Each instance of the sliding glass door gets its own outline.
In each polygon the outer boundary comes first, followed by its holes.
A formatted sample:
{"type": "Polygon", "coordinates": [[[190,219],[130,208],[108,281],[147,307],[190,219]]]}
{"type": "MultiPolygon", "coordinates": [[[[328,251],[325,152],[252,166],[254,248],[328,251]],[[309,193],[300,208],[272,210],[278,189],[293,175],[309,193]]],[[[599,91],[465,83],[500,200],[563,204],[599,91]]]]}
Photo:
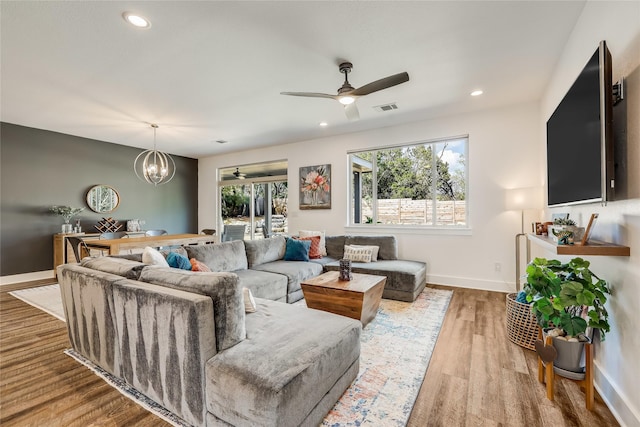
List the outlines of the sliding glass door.
{"type": "Polygon", "coordinates": [[[254,240],[281,234],[288,234],[287,216],[288,188],[286,172],[286,163],[279,162],[261,165],[250,165],[221,169],[219,173],[221,178],[218,184],[220,198],[219,209],[222,222],[220,230],[221,241],[240,239],[239,225],[244,225],[244,232],[242,236],[244,240],[254,240]],[[272,173],[277,163],[279,175],[272,173]],[[228,233],[225,234],[225,227],[230,225],[234,227],[227,227],[228,233]],[[232,237],[230,230],[234,228],[234,232],[232,237]]]}

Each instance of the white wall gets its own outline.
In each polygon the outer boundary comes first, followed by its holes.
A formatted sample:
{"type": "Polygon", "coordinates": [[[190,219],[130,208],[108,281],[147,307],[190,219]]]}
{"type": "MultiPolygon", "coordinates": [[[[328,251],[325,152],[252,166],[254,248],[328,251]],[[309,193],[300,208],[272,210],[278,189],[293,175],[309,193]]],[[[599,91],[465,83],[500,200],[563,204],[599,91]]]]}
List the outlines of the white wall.
{"type": "MultiPolygon", "coordinates": [[[[606,40],[613,59],[613,76],[615,81],[624,76],[626,80],[627,136],[627,158],[630,199],[612,202],[605,207],[595,204],[566,208],[553,208],[553,212],[567,212],[581,225],[585,225],[591,213],[598,212],[599,216],[594,232],[594,238],[631,246],[631,257],[587,257],[594,272],[611,282],[613,294],[607,305],[612,330],[605,342],[596,349],[596,386],[622,425],[640,426],[640,195],[640,2],[590,2],[586,6],[572,33],[541,102],[541,137],[539,141],[539,152],[544,153],[545,141],[544,124],[597,47],[600,40],[606,40]]],[[[548,257],[552,255],[543,252],[539,254],[548,257]]],[[[570,257],[557,257],[564,260],[570,257]]]]}
{"type": "MultiPolygon", "coordinates": [[[[199,165],[199,227],[215,227],[217,203],[216,186],[216,168],[287,158],[289,167],[289,231],[294,234],[300,229],[325,229],[328,234],[359,233],[351,229],[346,231],[348,202],[347,197],[348,150],[412,142],[450,136],[469,134],[470,213],[471,235],[445,235],[422,232],[382,231],[397,235],[399,243],[399,253],[402,258],[422,260],[428,264],[428,282],[485,289],[506,291],[514,289],[515,274],[514,236],[520,229],[520,212],[504,212],[504,188],[527,187],[543,184],[541,158],[537,145],[541,137],[539,123],[539,104],[532,103],[500,109],[447,117],[380,129],[212,157],[201,159],[199,165]],[[331,210],[303,211],[298,210],[298,168],[318,164],[332,164],[332,206],[331,210]],[[501,263],[501,272],[495,272],[494,263],[501,263]]],[[[525,218],[525,224],[530,222],[530,218],[525,218]]]]}

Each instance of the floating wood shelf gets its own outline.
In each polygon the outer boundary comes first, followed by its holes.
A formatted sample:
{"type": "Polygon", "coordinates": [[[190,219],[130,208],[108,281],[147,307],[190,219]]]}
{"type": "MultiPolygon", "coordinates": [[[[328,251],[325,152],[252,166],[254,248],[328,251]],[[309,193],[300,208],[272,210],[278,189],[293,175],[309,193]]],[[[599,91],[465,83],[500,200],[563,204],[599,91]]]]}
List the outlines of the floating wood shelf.
{"type": "Polygon", "coordinates": [[[599,256],[630,256],[630,247],[590,239],[588,245],[581,245],[577,244],[569,245],[559,245],[549,237],[531,234],[527,234],[529,241],[546,249],[558,255],[599,256]]]}

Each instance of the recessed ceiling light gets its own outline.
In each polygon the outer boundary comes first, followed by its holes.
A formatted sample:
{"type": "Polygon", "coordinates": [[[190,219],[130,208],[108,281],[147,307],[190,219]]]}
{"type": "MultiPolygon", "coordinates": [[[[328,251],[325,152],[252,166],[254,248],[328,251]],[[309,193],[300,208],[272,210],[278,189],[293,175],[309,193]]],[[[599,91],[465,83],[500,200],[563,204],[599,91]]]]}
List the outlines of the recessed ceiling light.
{"type": "Polygon", "coordinates": [[[478,96],[483,94],[483,91],[481,90],[476,90],[470,93],[471,96],[478,96]]]}
{"type": "Polygon", "coordinates": [[[227,140],[218,140],[214,141],[220,144],[224,144],[228,142],[227,140]]]}
{"type": "Polygon", "coordinates": [[[320,122],[319,125],[320,127],[324,127],[328,126],[328,123],[323,121],[324,122],[320,122]]]}
{"type": "Polygon", "coordinates": [[[124,12],[122,16],[125,20],[127,22],[139,28],[149,28],[151,27],[151,23],[145,18],[139,15],[129,12],[124,12]]]}

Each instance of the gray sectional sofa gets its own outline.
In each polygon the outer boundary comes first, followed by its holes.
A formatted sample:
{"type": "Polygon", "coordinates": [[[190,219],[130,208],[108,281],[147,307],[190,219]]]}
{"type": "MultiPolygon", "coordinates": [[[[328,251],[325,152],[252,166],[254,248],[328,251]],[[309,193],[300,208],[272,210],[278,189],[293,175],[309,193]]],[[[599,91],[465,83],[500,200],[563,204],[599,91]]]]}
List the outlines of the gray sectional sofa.
{"type": "Polygon", "coordinates": [[[300,282],[326,271],[339,270],[339,260],[343,257],[344,245],[379,246],[378,261],[367,263],[352,263],[352,270],[357,273],[368,273],[387,277],[383,298],[412,302],[424,289],[426,282],[426,264],[420,261],[398,260],[396,236],[363,236],[342,235],[326,237],[327,256],[320,259],[312,259],[308,262],[300,261],[284,261],[286,239],[281,236],[260,240],[226,242],[213,245],[204,245],[184,246],[187,256],[205,262],[213,271],[232,272],[238,275],[242,286],[251,289],[253,296],[291,303],[295,302],[303,298],[300,282]]]}
{"type": "Polygon", "coordinates": [[[425,286],[426,266],[423,262],[398,260],[396,239],[392,236],[332,236],[326,238],[327,257],[308,261],[284,261],[286,238],[278,236],[259,241],[236,241],[207,245],[186,246],[172,251],[200,260],[214,272],[204,273],[143,264],[141,254],[112,257],[85,258],[78,264],[67,264],[57,267],[70,341],[75,351],[194,426],[315,426],[320,422],[357,375],[359,366],[361,324],[356,320],[291,304],[303,298],[300,282],[329,270],[338,269],[345,245],[379,245],[378,262],[353,263],[353,271],[387,276],[383,297],[412,302],[425,286]],[[257,304],[257,312],[245,313],[243,291],[245,287],[251,290],[257,304]]]}
{"type": "Polygon", "coordinates": [[[357,375],[359,367],[361,323],[356,320],[320,311],[255,297],[258,311],[246,314],[239,274],[221,272],[203,273],[146,265],[136,261],[112,257],[84,258],[80,264],[67,264],[57,267],[70,342],[77,353],[125,382],[192,425],[199,426],[317,426],[357,375]]]}

